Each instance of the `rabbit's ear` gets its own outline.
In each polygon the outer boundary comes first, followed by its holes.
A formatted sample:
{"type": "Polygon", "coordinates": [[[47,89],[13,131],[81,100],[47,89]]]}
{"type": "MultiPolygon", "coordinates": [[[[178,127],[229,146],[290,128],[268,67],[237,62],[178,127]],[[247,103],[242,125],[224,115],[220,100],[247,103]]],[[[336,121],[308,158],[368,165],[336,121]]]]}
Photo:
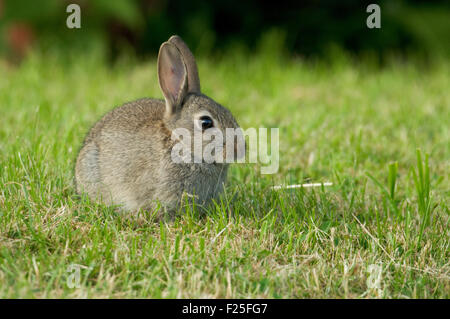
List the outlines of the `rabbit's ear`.
{"type": "Polygon", "coordinates": [[[200,82],[199,78],[197,65],[194,57],[192,53],[184,41],[178,36],[174,34],[167,42],[174,44],[178,49],[181,53],[186,66],[188,77],[188,92],[193,93],[200,93],[200,82]]]}
{"type": "Polygon", "coordinates": [[[181,53],[177,47],[171,43],[165,42],[160,47],[158,58],[158,77],[160,86],[166,101],[166,114],[170,115],[176,112],[179,108],[183,100],[187,93],[188,83],[187,70],[181,53]]]}

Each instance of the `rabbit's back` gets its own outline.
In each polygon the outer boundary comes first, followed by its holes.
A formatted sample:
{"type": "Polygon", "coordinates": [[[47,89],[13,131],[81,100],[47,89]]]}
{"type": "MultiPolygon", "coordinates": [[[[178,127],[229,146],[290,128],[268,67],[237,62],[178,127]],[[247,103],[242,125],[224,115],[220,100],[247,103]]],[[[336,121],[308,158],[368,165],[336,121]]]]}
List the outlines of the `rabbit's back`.
{"type": "Polygon", "coordinates": [[[165,127],[162,120],[164,113],[164,101],[146,98],[125,104],[112,110],[93,126],[86,138],[77,160],[76,169],[77,190],[87,192],[91,198],[100,197],[108,204],[125,204],[125,209],[134,210],[139,209],[143,202],[139,198],[152,198],[158,185],[160,166],[163,161],[170,139],[170,133],[165,127]]]}
{"type": "Polygon", "coordinates": [[[85,144],[98,137],[105,130],[119,131],[127,132],[132,131],[134,132],[146,123],[154,123],[159,122],[162,120],[164,113],[164,101],[162,100],[147,98],[143,98],[138,100],[126,103],[113,109],[104,115],[90,130],[84,142],[85,144]]]}

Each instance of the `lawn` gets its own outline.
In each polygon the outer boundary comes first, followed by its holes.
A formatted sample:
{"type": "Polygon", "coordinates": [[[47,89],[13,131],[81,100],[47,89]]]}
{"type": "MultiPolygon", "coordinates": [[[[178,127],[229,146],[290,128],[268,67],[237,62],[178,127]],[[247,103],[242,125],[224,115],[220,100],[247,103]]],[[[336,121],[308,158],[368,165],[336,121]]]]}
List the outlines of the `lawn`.
{"type": "Polygon", "coordinates": [[[114,209],[97,204],[76,195],[73,184],[74,161],[86,132],[102,115],[115,106],[146,96],[162,98],[157,81],[155,59],[122,59],[113,65],[107,64],[100,54],[64,56],[54,52],[32,54],[19,67],[0,62],[0,298],[9,298],[311,298],[450,298],[449,248],[450,62],[444,58],[427,64],[393,58],[380,67],[370,59],[355,63],[344,53],[325,61],[306,61],[299,58],[289,58],[264,50],[250,56],[238,51],[230,55],[198,58],[203,92],[229,108],[242,127],[278,127],[280,138],[280,167],[275,175],[260,175],[260,164],[237,164],[231,167],[225,195],[206,216],[201,216],[194,207],[173,221],[159,222],[150,219],[146,222],[116,213],[114,209]],[[272,185],[307,183],[333,182],[333,186],[273,191],[272,185]]]}

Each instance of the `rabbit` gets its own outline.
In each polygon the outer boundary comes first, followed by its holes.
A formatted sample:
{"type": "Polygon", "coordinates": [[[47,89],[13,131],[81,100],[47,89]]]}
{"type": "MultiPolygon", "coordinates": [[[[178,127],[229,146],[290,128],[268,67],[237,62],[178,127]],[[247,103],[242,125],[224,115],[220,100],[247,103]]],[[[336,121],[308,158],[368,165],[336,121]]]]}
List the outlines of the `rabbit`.
{"type": "MultiPolygon", "coordinates": [[[[223,192],[229,163],[222,162],[174,162],[171,156],[172,150],[177,141],[172,138],[173,129],[184,128],[194,135],[194,130],[214,128],[222,131],[226,140],[225,128],[241,129],[230,111],[210,98],[201,93],[198,71],[195,59],[188,47],[179,36],[174,35],[160,46],[157,63],[159,85],[165,100],[146,98],[127,103],[112,110],[101,118],[89,131],[78,154],[75,167],[75,187],[78,194],[86,193],[90,199],[119,207],[126,212],[155,211],[172,212],[182,206],[188,197],[188,203],[194,202],[201,207],[206,207],[223,192]]],[[[202,140],[203,147],[207,143],[202,140]]]]}

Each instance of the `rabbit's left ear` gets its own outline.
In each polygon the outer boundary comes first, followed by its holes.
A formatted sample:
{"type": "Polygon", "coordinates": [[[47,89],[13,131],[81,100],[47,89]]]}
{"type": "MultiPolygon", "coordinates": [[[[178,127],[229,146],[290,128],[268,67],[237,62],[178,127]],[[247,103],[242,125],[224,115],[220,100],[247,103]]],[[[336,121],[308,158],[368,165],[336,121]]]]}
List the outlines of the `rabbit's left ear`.
{"type": "Polygon", "coordinates": [[[183,58],[186,67],[188,79],[188,93],[200,93],[200,82],[199,78],[197,65],[194,57],[192,53],[184,41],[178,35],[174,35],[167,41],[176,46],[180,52],[183,58]]]}
{"type": "Polygon", "coordinates": [[[161,45],[158,57],[158,77],[160,86],[166,101],[166,115],[171,115],[179,110],[188,90],[188,79],[186,67],[181,53],[175,45],[166,42],[161,45]]]}

